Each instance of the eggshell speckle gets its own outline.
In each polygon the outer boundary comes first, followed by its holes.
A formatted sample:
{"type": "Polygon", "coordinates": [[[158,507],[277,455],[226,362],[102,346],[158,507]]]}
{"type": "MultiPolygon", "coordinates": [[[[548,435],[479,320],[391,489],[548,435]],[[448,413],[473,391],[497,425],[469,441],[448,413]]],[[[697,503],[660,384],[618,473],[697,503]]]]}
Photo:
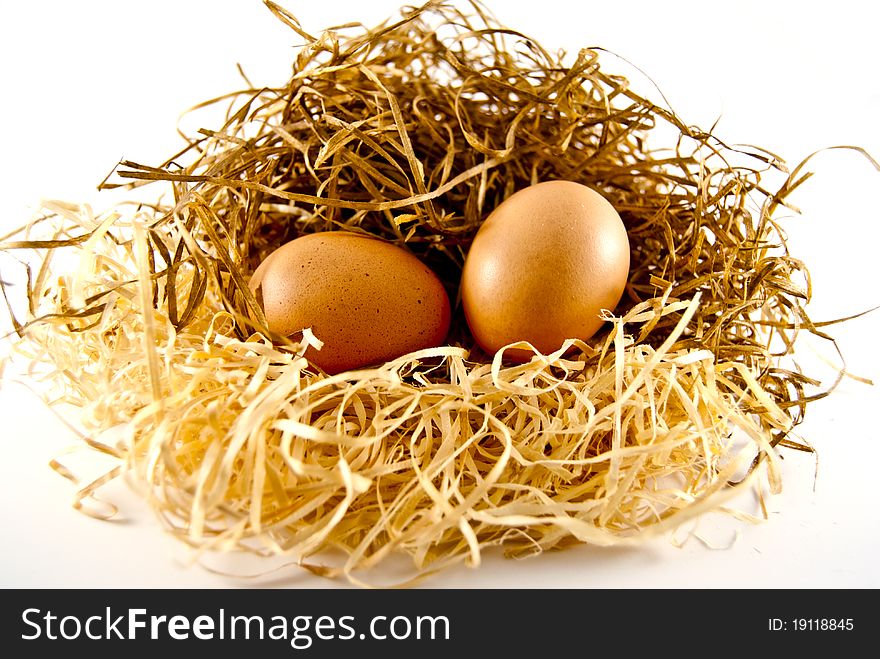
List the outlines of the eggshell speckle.
{"type": "MultiPolygon", "coordinates": [[[[559,349],[564,340],[570,338],[589,339],[602,325],[601,310],[615,308],[623,293],[629,273],[629,243],[625,227],[613,206],[599,193],[583,185],[568,181],[549,181],[530,186],[513,194],[494,210],[479,229],[466,258],[461,280],[461,297],[466,319],[475,339],[489,354],[516,341],[527,341],[545,354],[559,349]]],[[[533,353],[511,349],[504,354],[525,360],[533,353]]]]}
{"type": "Polygon", "coordinates": [[[324,232],[300,237],[275,250],[261,263],[251,278],[250,287],[263,307],[271,331],[293,337],[307,327],[325,344],[319,352],[310,346],[305,355],[314,364],[331,374],[384,362],[412,351],[441,344],[450,328],[450,304],[445,289],[435,274],[414,255],[390,243],[350,232],[324,232]]]}

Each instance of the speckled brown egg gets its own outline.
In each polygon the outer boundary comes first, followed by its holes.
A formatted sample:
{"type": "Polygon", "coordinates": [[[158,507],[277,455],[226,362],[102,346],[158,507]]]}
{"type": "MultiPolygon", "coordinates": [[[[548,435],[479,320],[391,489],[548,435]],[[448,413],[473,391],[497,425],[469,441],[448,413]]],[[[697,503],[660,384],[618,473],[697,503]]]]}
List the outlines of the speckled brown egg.
{"type": "MultiPolygon", "coordinates": [[[[628,279],[630,253],[627,232],[617,211],[601,194],[583,185],[569,181],[550,181],[533,185],[516,192],[497,207],[478,230],[465,261],[461,284],[461,297],[466,319],[476,341],[490,354],[513,342],[527,341],[545,354],[559,349],[564,340],[569,338],[588,339],[602,326],[602,309],[613,310],[621,298],[628,279]]],[[[530,351],[509,350],[506,354],[513,358],[523,359],[532,356],[530,351]]]]}
{"type": "Polygon", "coordinates": [[[304,328],[309,328],[324,344],[320,352],[311,347],[304,354],[311,362],[330,374],[385,362],[415,350],[440,345],[448,332],[450,320],[450,303],[444,287],[434,273],[413,254],[387,242],[358,234],[338,231],[306,235],[287,243],[270,254],[260,265],[251,277],[250,286],[264,310],[270,330],[295,339],[304,328]]]}

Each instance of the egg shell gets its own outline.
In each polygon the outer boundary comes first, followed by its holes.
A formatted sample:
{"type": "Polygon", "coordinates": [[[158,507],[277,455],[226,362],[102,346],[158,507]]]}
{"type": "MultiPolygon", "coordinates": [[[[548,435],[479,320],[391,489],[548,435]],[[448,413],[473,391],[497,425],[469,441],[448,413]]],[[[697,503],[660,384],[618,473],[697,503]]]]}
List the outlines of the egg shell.
{"type": "MultiPolygon", "coordinates": [[[[588,339],[602,326],[601,309],[615,309],[626,286],[629,271],[630,255],[628,236],[620,216],[602,195],[588,187],[571,181],[547,181],[519,190],[499,205],[478,230],[466,258],[461,280],[461,297],[466,319],[476,341],[490,354],[511,343],[526,340],[544,354],[558,350],[566,338],[588,339]]],[[[534,353],[517,349],[505,351],[505,355],[517,359],[528,359],[534,353]]]]}
{"type": "Polygon", "coordinates": [[[308,328],[324,343],[320,351],[310,346],[305,355],[311,362],[331,374],[384,362],[415,350],[440,345],[448,332],[450,320],[450,303],[443,285],[432,271],[410,252],[381,240],[349,232],[336,231],[305,235],[285,244],[270,254],[253,273],[249,286],[263,307],[270,330],[295,339],[303,329],[308,328]]]}

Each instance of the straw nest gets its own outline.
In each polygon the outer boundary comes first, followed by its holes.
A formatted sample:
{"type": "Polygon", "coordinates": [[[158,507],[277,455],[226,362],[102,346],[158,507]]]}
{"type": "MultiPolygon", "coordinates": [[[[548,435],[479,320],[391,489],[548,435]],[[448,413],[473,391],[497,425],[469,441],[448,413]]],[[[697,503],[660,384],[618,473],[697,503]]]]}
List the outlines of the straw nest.
{"type": "Polygon", "coordinates": [[[743,487],[779,490],[778,450],[811,450],[790,435],[812,399],[813,380],[787,365],[799,328],[816,331],[803,310],[811,292],[806,266],[789,254],[773,215],[806,176],[759,148],[734,149],[633,92],[625,78],[603,70],[598,49],[553,55],[533,39],[498,24],[481,5],[426,4],[374,29],[347,25],[312,37],[286,10],[268,1],[268,8],[302,39],[288,84],[277,88],[245,89],[205,103],[229,107],[223,124],[186,137],[187,146],[157,167],[123,161],[103,185],[161,188],[167,200],[121,206],[101,215],[79,205],[49,204],[37,222],[3,240],[2,247],[27,263],[28,316],[13,315],[18,351],[48,370],[64,401],[80,406],[87,445],[119,459],[118,467],[78,490],[77,506],[94,515],[112,514],[93,499],[98,487],[128,473],[173,534],[196,548],[283,554],[316,573],[366,583],[365,571],[392,554],[409,554],[418,575],[461,560],[477,566],[485,548],[500,545],[508,555],[526,555],[578,543],[605,545],[640,541],[722,505],[743,487]],[[517,189],[549,178],[578,181],[602,192],[617,208],[629,232],[632,266],[626,294],[590,343],[572,339],[556,352],[519,365],[478,351],[457,308],[447,344],[362,370],[327,377],[301,357],[314,338],[308,330],[298,343],[270,333],[246,282],[260,260],[284,241],[316,231],[357,231],[378,236],[412,251],[439,274],[454,300],[469,241],[490,211],[517,189]],[[782,185],[767,191],[761,181],[778,171],[782,185]],[[51,256],[64,252],[71,267],[53,267],[51,256]]]}

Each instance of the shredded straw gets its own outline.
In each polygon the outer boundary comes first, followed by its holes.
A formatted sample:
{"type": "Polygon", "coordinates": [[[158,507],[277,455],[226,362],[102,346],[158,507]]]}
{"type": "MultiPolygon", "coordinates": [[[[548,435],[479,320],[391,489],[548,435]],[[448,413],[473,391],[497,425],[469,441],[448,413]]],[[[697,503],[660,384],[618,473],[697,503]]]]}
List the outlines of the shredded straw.
{"type": "Polygon", "coordinates": [[[775,217],[790,193],[809,177],[801,165],[789,173],[779,157],[754,147],[734,149],[632,91],[626,79],[600,68],[600,50],[552,54],[524,35],[499,25],[481,5],[427,4],[373,30],[351,24],[311,37],[284,8],[266,5],[302,39],[289,83],[276,89],[248,88],[202,104],[229,107],[224,124],[185,137],[188,146],[157,167],[122,161],[102,187],[162,187],[172,200],[121,206],[102,215],[76,204],[48,203],[40,220],[0,241],[26,267],[27,311],[16,315],[12,285],[0,281],[16,333],[16,351],[55,385],[54,398],[79,406],[86,445],[118,459],[118,466],[96,481],[80,484],[76,506],[98,517],[114,513],[94,497],[100,486],[124,473],[137,483],[169,531],[194,548],[284,555],[317,574],[368,584],[367,570],[395,553],[410,555],[417,577],[462,560],[475,567],[486,549],[498,545],[509,555],[528,555],[577,543],[633,543],[674,529],[704,512],[721,508],[744,488],[774,492],[780,489],[779,449],[812,450],[792,435],[819,383],[788,365],[799,329],[821,334],[803,311],[811,293],[806,266],[789,254],[775,217]],[[411,250],[438,273],[454,299],[467,247],[480,224],[501,201],[523,186],[550,179],[576,180],[602,192],[620,212],[629,233],[633,264],[626,293],[602,332],[588,343],[574,340],[523,365],[478,351],[457,308],[448,344],[371,368],[327,377],[301,356],[322,338],[306,331],[298,342],[270,333],[246,282],[258,263],[278,245],[303,234],[328,230],[369,233],[411,250]],[[775,191],[762,186],[773,171],[785,182],[775,191]],[[664,131],[677,135],[669,144],[652,143],[664,131]]]}

